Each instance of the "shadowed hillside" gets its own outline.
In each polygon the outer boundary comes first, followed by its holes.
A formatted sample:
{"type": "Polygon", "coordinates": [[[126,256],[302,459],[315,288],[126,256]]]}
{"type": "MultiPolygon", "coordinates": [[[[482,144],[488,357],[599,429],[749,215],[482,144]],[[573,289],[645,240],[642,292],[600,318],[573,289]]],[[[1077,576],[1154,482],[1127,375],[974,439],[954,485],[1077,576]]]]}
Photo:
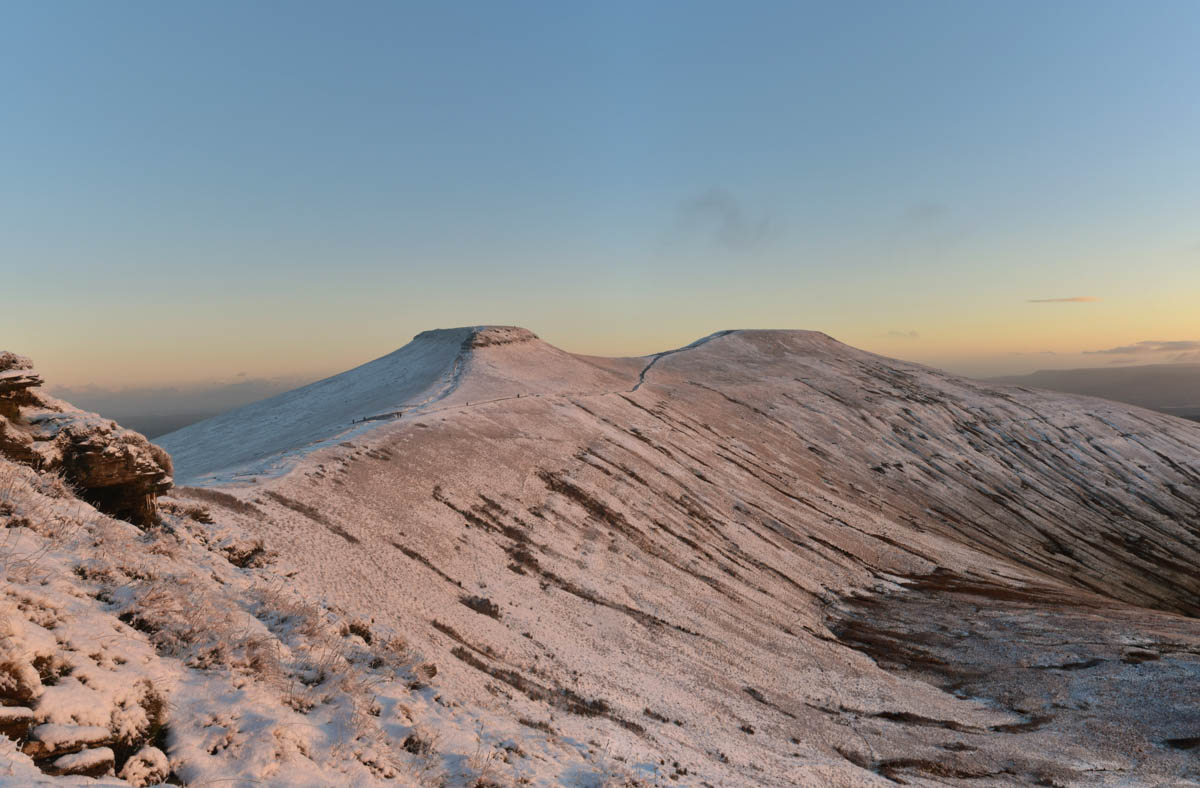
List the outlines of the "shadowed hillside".
{"type": "Polygon", "coordinates": [[[1099,397],[1155,410],[1184,418],[1200,421],[1200,364],[1179,363],[1065,370],[1043,370],[1028,375],[994,378],[993,382],[1099,397]]]}

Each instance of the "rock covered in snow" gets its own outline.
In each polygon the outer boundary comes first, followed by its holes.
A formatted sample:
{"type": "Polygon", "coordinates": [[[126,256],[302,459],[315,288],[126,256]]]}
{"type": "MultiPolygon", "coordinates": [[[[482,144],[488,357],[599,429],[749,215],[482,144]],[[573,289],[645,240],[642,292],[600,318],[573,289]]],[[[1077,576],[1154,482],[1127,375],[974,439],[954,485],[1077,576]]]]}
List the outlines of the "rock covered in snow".
{"type": "Polygon", "coordinates": [[[172,461],[166,451],[151,443],[143,436],[95,414],[82,411],[37,390],[43,381],[27,358],[8,352],[0,352],[0,454],[18,462],[50,471],[61,471],[69,482],[80,489],[85,499],[106,513],[142,525],[154,523],[157,514],[156,497],[171,487],[172,461]]]}
{"type": "Polygon", "coordinates": [[[31,359],[6,351],[0,351],[0,397],[9,396],[16,392],[41,385],[42,379],[33,369],[31,359]]]}
{"type": "Polygon", "coordinates": [[[19,706],[0,706],[0,734],[14,741],[19,741],[27,737],[35,722],[35,716],[32,709],[19,706]]]}
{"type": "Polygon", "coordinates": [[[171,771],[169,762],[165,754],[157,748],[152,746],[146,746],[133,755],[123,766],[119,776],[137,788],[144,786],[156,785],[166,780],[171,771]]]}
{"type": "Polygon", "coordinates": [[[46,773],[53,776],[72,776],[101,777],[112,773],[115,761],[115,755],[112,749],[105,747],[88,749],[58,757],[53,763],[46,768],[46,773]]]}
{"type": "Polygon", "coordinates": [[[111,737],[110,731],[107,727],[95,725],[85,726],[50,723],[45,723],[34,728],[21,750],[35,760],[55,757],[80,751],[88,747],[108,743],[111,737]]]}

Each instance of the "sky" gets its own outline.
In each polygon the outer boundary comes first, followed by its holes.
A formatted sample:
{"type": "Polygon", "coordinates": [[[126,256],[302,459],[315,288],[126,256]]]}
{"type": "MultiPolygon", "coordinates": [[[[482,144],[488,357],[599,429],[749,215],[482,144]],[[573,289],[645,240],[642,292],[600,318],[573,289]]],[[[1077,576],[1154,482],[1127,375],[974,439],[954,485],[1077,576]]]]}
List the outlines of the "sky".
{"type": "Polygon", "coordinates": [[[521,324],[567,351],[638,356],[675,347],[723,328],[815,328],[858,347],[971,375],[1015,374],[1041,368],[1200,360],[1200,3],[1192,2],[545,2],[30,2],[0,3],[0,345],[32,357],[47,380],[63,386],[152,387],[316,377],[337,372],[394,350],[423,329],[476,324],[521,324]]]}

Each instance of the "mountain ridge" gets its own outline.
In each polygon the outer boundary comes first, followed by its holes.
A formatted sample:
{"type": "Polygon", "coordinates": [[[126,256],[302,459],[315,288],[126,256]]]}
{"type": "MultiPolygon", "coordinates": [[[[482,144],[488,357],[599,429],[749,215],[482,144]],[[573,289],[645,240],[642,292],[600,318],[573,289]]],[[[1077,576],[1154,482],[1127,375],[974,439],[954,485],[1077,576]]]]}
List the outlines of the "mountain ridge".
{"type": "MultiPolygon", "coordinates": [[[[753,329],[719,331],[680,348],[635,359],[580,357],[550,346],[528,330],[510,326],[475,326],[422,332],[403,348],[341,374],[158,439],[175,456],[176,476],[193,485],[198,474],[187,465],[194,447],[187,443],[197,432],[210,442],[209,455],[226,451],[232,430],[243,436],[261,421],[269,427],[286,418],[275,405],[308,413],[329,401],[322,389],[363,387],[359,378],[384,368],[386,389],[397,374],[391,365],[433,358],[416,376],[420,385],[401,389],[417,396],[400,403],[390,387],[381,399],[373,380],[366,388],[379,409],[370,413],[361,400],[339,404],[341,419],[303,445],[290,445],[271,475],[286,473],[312,451],[345,452],[335,444],[369,439],[374,429],[402,429],[405,422],[450,411],[495,406],[518,399],[620,397],[658,384],[708,389],[734,406],[779,422],[764,409],[748,406],[728,392],[745,388],[758,400],[763,387],[803,387],[810,398],[836,408],[823,414],[809,405],[800,413],[817,435],[832,428],[870,470],[857,481],[867,489],[893,485],[891,505],[915,517],[920,511],[909,502],[922,499],[923,484],[946,483],[972,503],[947,502],[931,527],[1014,560],[1013,546],[977,525],[978,516],[959,510],[963,506],[983,512],[1021,500],[1021,490],[1040,488],[1032,479],[1051,477],[1077,485],[1086,483],[1076,466],[1087,456],[1095,474],[1116,472],[1094,435],[1083,444],[1069,437],[1072,430],[1109,433],[1105,440],[1124,440],[1135,432],[1116,428],[1097,411],[1103,410],[1146,422],[1135,410],[1105,407],[1102,400],[1079,400],[974,382],[919,365],[888,359],[847,346],[820,331],[753,329]],[[1050,459],[1041,449],[1055,432],[1070,448],[1050,459]],[[975,479],[966,485],[943,465],[957,465],[975,479]],[[1087,427],[1056,423],[1056,419],[1076,420],[1074,409],[1080,407],[1087,427]],[[941,451],[920,446],[931,433],[939,436],[941,451]],[[899,400],[928,407],[917,415],[911,407],[895,407],[899,400]],[[950,444],[965,458],[967,465],[944,452],[950,444]],[[857,411],[860,423],[848,422],[845,411],[857,411]],[[316,392],[316,405],[302,397],[316,392]],[[881,417],[891,420],[884,431],[881,417]]],[[[1106,512],[1093,526],[1109,540],[1121,541],[1110,524],[1132,516],[1151,522],[1184,503],[1193,517],[1197,503],[1179,490],[1200,478],[1195,470],[1165,463],[1161,450],[1150,457],[1176,480],[1153,499],[1092,491],[1082,497],[1106,512]]],[[[1159,580],[1123,599],[1156,607],[1173,597],[1194,614],[1200,604],[1184,601],[1172,586],[1200,596],[1200,583],[1168,562],[1154,568],[1159,580]]],[[[1022,502],[1014,511],[1017,531],[1044,541],[1053,556],[1061,547],[1054,537],[1039,536],[1033,524],[1047,513],[1022,502]]],[[[1086,550],[1115,573],[1122,562],[1145,560],[1135,553],[1089,544],[1086,550]]],[[[1098,587],[1103,582],[1097,569],[1079,566],[1074,581],[1098,587]]],[[[1200,562],[1197,544],[1190,535],[1179,544],[1185,555],[1200,562]]],[[[262,476],[262,456],[250,458],[260,464],[241,479],[262,476]]],[[[1034,562],[1044,569],[1053,562],[1036,550],[1034,562]]],[[[209,479],[221,484],[239,476],[217,474],[209,479]]]]}
{"type": "MultiPolygon", "coordinates": [[[[417,765],[415,784],[507,780],[538,785],[1056,785],[1187,784],[1199,778],[1194,754],[1200,658],[1200,427],[1110,401],[989,384],[847,347],[820,332],[722,331],[680,349],[635,359],[573,356],[513,327],[437,331],[372,363],[205,426],[200,456],[177,447],[179,466],[209,454],[216,470],[160,499],[163,523],[143,534],[93,524],[53,577],[79,614],[95,600],[94,622],[157,645],[175,716],[160,749],[183,780],[246,778],[273,784],[383,783],[417,765]],[[399,418],[353,421],[387,413],[402,395],[408,407],[399,418]],[[196,610],[221,614],[197,625],[196,610]]],[[[45,632],[41,660],[63,658],[45,632]]]]}
{"type": "Polygon", "coordinates": [[[458,393],[462,402],[508,396],[563,393],[566,384],[582,381],[583,387],[619,389],[639,360],[643,360],[641,377],[662,358],[691,349],[712,339],[748,331],[810,333],[829,342],[837,341],[819,332],[760,329],[721,330],[682,347],[641,357],[597,357],[569,353],[541,340],[534,332],[517,326],[477,325],[419,332],[407,345],[349,370],[193,424],[156,438],[176,459],[180,481],[197,482],[203,477],[226,480],[283,472],[297,456],[338,439],[349,439],[400,413],[426,410],[458,393]],[[221,435],[239,426],[253,436],[248,448],[231,454],[221,435]],[[300,413],[320,426],[301,425],[288,416],[300,413]],[[261,427],[265,421],[275,421],[274,435],[263,435],[261,427]],[[472,376],[471,385],[462,388],[464,375],[472,376]],[[580,364],[597,371],[585,372],[580,364]]]}
{"type": "Polygon", "coordinates": [[[1116,773],[1174,779],[1188,773],[1187,758],[1166,742],[1187,739],[1186,697],[1200,690],[1200,577],[1200,428],[1168,416],[1103,400],[976,382],[845,346],[819,331],[738,330],[710,335],[681,349],[634,359],[580,358],[536,340],[485,347],[464,357],[456,387],[436,403],[304,455],[285,474],[217,488],[260,512],[248,520],[234,510],[222,514],[260,529],[302,589],[407,631],[471,703],[497,704],[498,719],[541,720],[574,739],[603,734],[630,762],[649,763],[669,745],[690,773],[733,784],[863,784],[868,775],[919,783],[949,774],[1013,783],[1091,784],[1086,765],[1099,759],[1116,773]],[[607,723],[587,723],[545,699],[567,690],[595,701],[607,723]],[[1153,710],[1129,716],[1145,696],[1157,699],[1153,710]],[[1135,760],[1118,740],[1154,753],[1135,760]],[[1094,733],[1115,726],[1126,731],[1108,741],[1094,733]]]}

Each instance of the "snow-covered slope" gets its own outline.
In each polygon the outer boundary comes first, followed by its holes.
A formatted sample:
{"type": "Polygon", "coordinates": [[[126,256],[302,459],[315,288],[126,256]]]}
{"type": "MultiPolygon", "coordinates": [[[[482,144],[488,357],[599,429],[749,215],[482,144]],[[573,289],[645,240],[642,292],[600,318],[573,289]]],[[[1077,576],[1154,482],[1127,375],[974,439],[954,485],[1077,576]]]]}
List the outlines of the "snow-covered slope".
{"type": "Polygon", "coordinates": [[[596,359],[565,354],[520,329],[492,327],[425,334],[393,356],[423,360],[411,371],[382,359],[355,371],[172,435],[179,476],[201,482],[165,500],[168,532],[145,535],[146,549],[172,554],[159,561],[94,528],[76,546],[98,571],[63,568],[60,580],[94,594],[103,615],[128,614],[161,661],[173,717],[161,742],[175,776],[194,781],[225,779],[271,785],[408,781],[455,785],[963,785],[1192,785],[1200,779],[1200,425],[1106,401],[974,382],[849,348],[816,331],[723,331],[680,349],[640,359],[596,359]],[[406,404],[404,417],[349,423],[406,404]],[[230,611],[205,624],[192,608],[230,611]],[[206,658],[213,640],[235,644],[206,658]],[[399,657],[382,646],[403,637],[399,657]]]}
{"type": "Polygon", "coordinates": [[[1183,784],[1197,778],[1195,747],[1200,666],[1200,428],[1188,422],[1100,400],[985,385],[855,350],[813,331],[733,331],[648,359],[584,360],[532,340],[494,344],[476,331],[466,343],[456,385],[436,404],[302,456],[285,475],[224,489],[260,512],[221,511],[219,520],[261,533],[300,592],[403,631],[437,665],[444,696],[479,710],[482,727],[503,730],[515,720],[552,732],[568,760],[542,768],[552,782],[572,782],[569,757],[614,759],[646,782],[704,785],[1021,784],[1183,784]]]}
{"type": "Polygon", "coordinates": [[[625,385],[625,376],[554,348],[524,329],[498,326],[427,330],[396,351],[352,370],[189,426],[156,439],[172,454],[181,483],[225,481],[278,473],[289,468],[296,459],[313,450],[350,439],[394,417],[444,409],[475,400],[494,400],[523,395],[565,394],[574,388],[588,390],[625,385]]]}
{"type": "Polygon", "coordinates": [[[181,471],[181,480],[195,480],[201,477],[228,478],[236,474],[251,475],[285,467],[288,458],[368,428],[370,421],[355,427],[355,421],[435,401],[453,388],[464,343],[472,334],[471,328],[426,331],[399,350],[349,371],[183,428],[160,438],[156,441],[171,453],[181,471]]]}

